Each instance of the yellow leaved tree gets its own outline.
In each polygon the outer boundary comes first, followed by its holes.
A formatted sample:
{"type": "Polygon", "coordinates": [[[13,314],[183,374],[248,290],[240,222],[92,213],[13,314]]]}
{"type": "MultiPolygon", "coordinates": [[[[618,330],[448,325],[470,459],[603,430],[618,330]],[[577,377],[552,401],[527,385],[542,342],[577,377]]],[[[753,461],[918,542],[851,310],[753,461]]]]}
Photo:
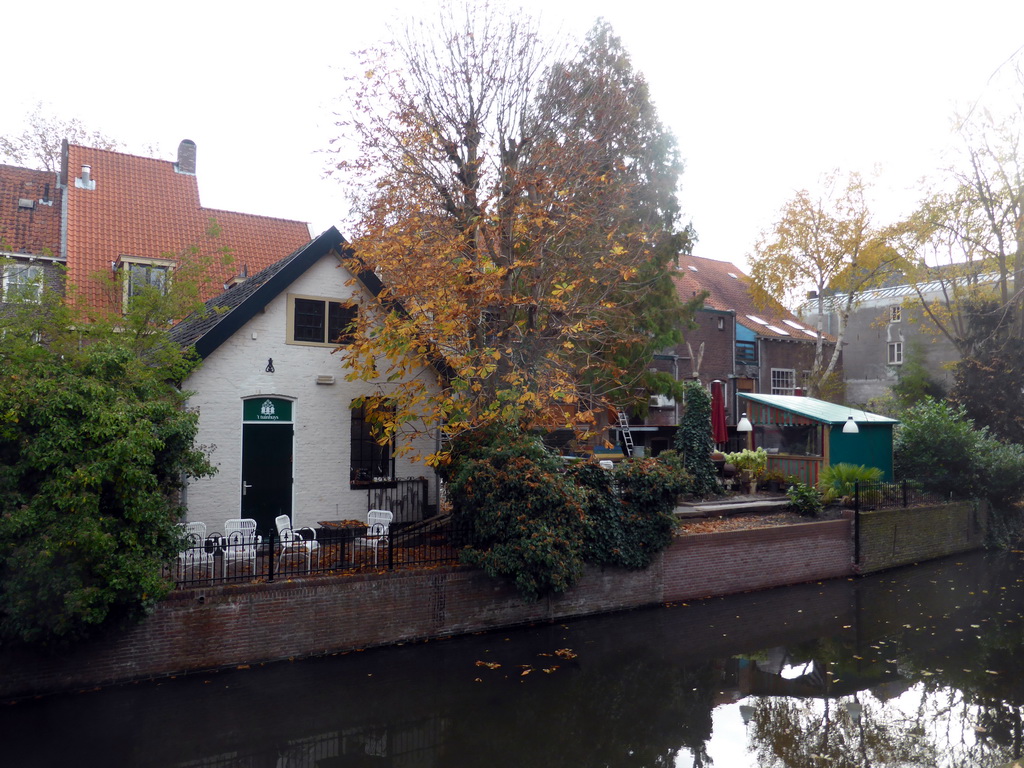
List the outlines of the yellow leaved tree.
{"type": "Polygon", "coordinates": [[[359,74],[351,80],[350,105],[338,125],[344,130],[333,172],[351,186],[357,214],[350,265],[354,271],[373,270],[385,287],[360,316],[344,354],[352,378],[389,380],[385,432],[411,428],[425,417],[452,435],[497,421],[535,427],[587,430],[605,409],[646,397],[648,391],[671,391],[674,383],[649,371],[652,354],[677,341],[686,316],[667,275],[673,257],[693,240],[692,229],[675,230],[679,212],[675,196],[681,165],[672,137],[658,121],[644,81],[607,25],[600,21],[575,57],[561,57],[545,43],[532,19],[492,4],[447,5],[438,16],[408,23],[387,46],[363,53],[359,74]],[[418,372],[428,364],[440,374],[440,389],[418,372]]]}

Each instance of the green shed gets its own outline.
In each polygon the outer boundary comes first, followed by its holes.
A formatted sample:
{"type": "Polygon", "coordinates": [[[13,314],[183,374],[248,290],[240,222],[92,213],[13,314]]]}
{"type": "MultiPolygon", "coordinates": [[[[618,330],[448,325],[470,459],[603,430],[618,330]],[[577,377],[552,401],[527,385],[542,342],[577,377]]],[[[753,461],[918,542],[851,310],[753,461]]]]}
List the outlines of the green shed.
{"type": "Polygon", "coordinates": [[[891,418],[809,397],[739,393],[739,403],[752,425],[749,439],[751,448],[763,447],[769,452],[768,469],[788,476],[794,475],[806,484],[816,484],[822,468],[833,464],[846,463],[876,467],[882,470],[884,481],[893,480],[893,428],[899,422],[891,418]]]}

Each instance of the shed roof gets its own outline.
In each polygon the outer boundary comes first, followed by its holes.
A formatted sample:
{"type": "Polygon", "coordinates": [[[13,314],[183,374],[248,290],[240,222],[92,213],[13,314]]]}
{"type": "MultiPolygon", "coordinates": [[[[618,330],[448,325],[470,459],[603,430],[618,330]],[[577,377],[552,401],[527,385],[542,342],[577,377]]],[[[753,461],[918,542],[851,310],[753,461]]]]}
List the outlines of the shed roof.
{"type": "Polygon", "coordinates": [[[836,404],[810,397],[787,395],[775,395],[740,393],[740,398],[790,412],[820,422],[834,424],[843,424],[851,415],[856,423],[897,424],[898,420],[865,411],[859,408],[836,404]]]}

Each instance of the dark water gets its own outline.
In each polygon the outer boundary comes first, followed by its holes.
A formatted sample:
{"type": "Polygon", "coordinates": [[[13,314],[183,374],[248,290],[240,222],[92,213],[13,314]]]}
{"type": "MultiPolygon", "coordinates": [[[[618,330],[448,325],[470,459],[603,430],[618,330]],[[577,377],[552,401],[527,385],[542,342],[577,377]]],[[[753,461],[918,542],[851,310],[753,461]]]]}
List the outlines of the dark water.
{"type": "Polygon", "coordinates": [[[602,766],[638,768],[652,766],[998,766],[1024,753],[1024,561],[1019,554],[977,554],[854,580],[834,581],[485,635],[235,670],[16,703],[0,708],[0,766],[236,766],[278,768],[602,766]]]}

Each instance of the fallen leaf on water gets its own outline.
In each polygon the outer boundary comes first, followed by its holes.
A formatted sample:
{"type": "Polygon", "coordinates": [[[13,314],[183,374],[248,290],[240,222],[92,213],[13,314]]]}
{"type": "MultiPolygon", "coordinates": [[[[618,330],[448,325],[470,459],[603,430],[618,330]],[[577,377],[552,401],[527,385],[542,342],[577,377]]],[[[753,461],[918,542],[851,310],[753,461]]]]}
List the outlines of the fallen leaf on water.
{"type": "Polygon", "coordinates": [[[479,660],[475,662],[475,666],[486,667],[490,669],[495,669],[500,668],[501,663],[487,662],[479,660]]]}
{"type": "Polygon", "coordinates": [[[560,658],[567,659],[573,659],[577,657],[577,655],[572,649],[566,648],[555,650],[555,655],[560,658]]]}

